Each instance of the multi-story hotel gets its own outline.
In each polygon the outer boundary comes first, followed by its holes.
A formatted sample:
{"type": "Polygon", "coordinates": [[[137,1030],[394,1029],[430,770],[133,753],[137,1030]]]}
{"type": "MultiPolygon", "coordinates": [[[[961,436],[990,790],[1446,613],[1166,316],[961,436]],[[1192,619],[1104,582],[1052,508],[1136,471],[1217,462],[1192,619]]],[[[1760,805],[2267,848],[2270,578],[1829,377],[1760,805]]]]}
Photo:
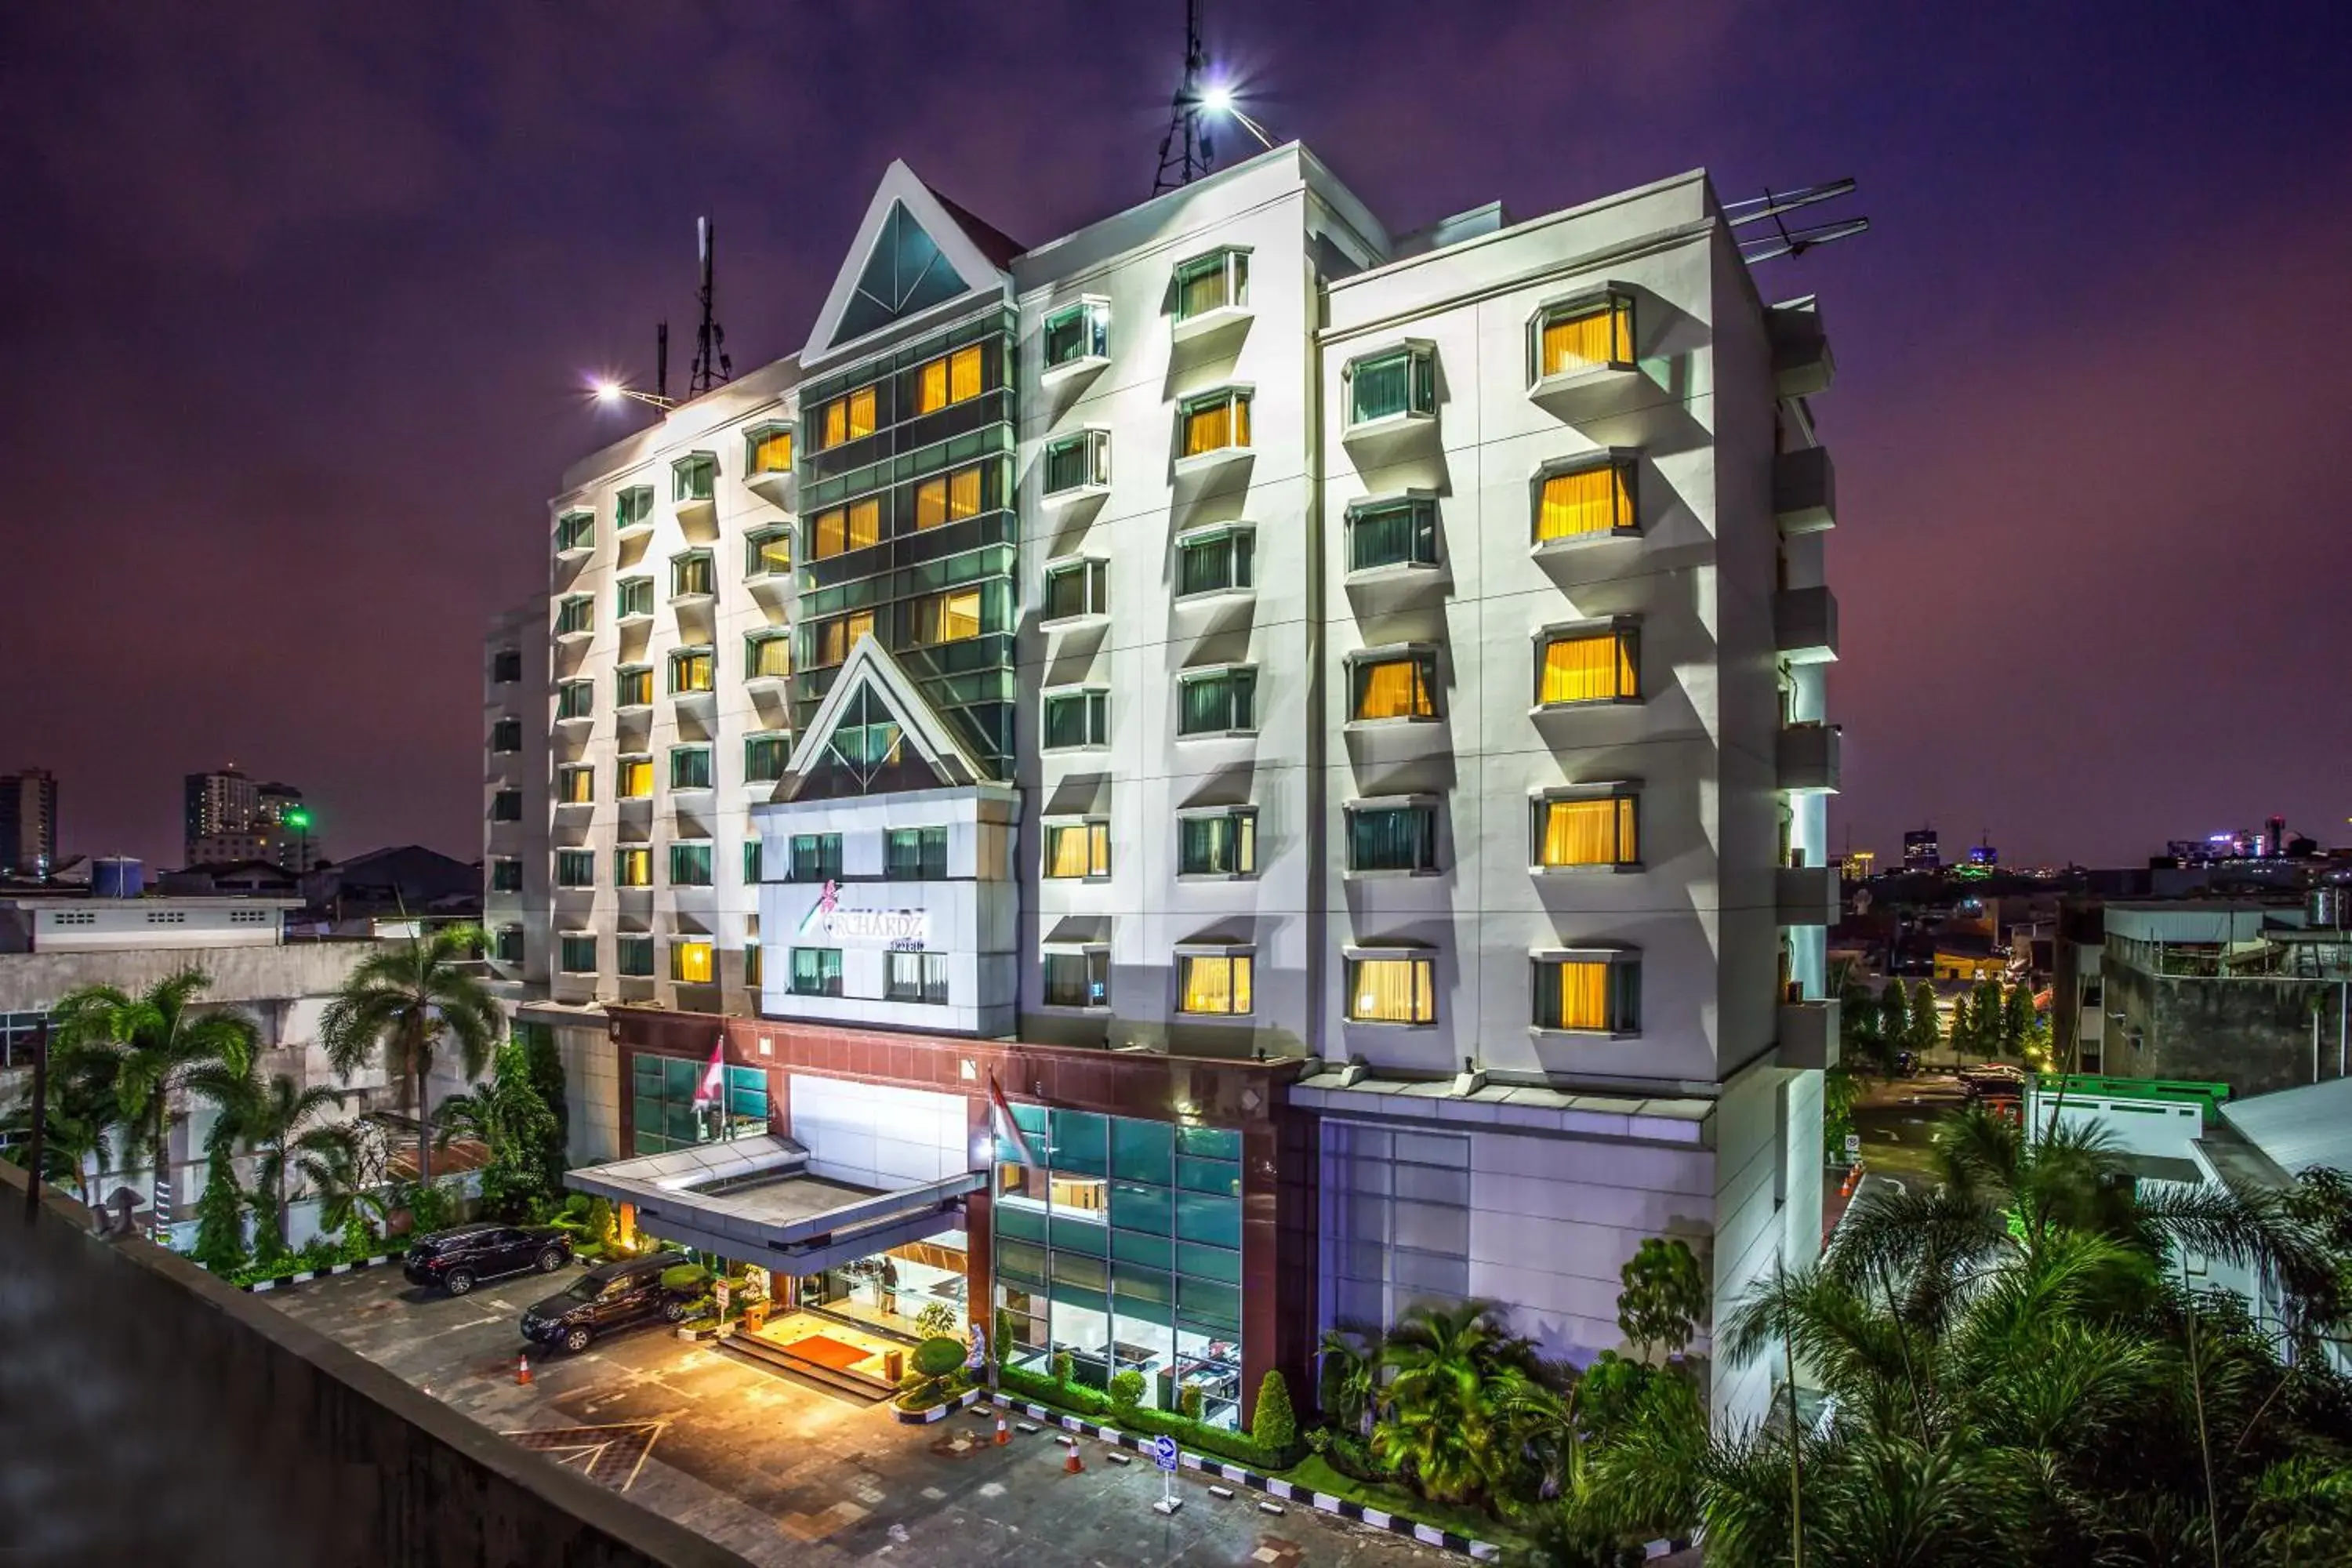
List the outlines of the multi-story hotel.
{"type": "MultiPolygon", "coordinates": [[[[1700,173],[1525,221],[1492,205],[1394,235],[1303,147],[1288,145],[1049,243],[1024,249],[893,164],[800,352],[685,405],[573,468],[550,511],[553,578],[542,636],[504,626],[492,651],[551,663],[545,811],[525,780],[490,800],[489,871],[524,908],[545,878],[548,934],[519,912],[520,1016],[559,1029],[574,1089],[577,1185],[625,1200],[658,1233],[776,1266],[801,1305],[884,1319],[873,1254],[944,1300],[994,1300],[1016,1357],[1069,1351],[1086,1376],[1141,1369],[1161,1404],[1197,1384],[1212,1415],[1242,1419],[1266,1369],[1300,1380],[1321,1326],[1385,1321],[1415,1298],[1495,1298],[1552,1352],[1583,1360],[1618,1343],[1619,1268],[1646,1236],[1686,1237],[1725,1304],[1775,1260],[1809,1260],[1821,1239],[1821,1070],[1836,1050],[1822,943],[1838,893],[1823,822],[1839,761],[1822,689],[1837,624],[1822,563],[1833,479],[1806,399],[1829,384],[1832,359],[1811,300],[1768,306],[1700,173]],[[698,1189],[675,1151],[725,1140],[724,1191],[698,1189]]],[[[1755,1409],[1769,1370],[1718,1368],[1717,1409],[1755,1409]]]]}

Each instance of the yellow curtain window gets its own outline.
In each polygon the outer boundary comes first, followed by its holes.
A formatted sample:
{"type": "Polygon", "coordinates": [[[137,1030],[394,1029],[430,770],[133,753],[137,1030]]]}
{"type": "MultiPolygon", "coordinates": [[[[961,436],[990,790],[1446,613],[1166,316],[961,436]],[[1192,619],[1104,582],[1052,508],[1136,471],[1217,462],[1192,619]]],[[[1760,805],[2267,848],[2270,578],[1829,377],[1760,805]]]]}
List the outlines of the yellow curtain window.
{"type": "Polygon", "coordinates": [[[754,644],[751,673],[755,677],[784,677],[790,674],[789,639],[782,636],[762,637],[754,644]]]}
{"type": "Polygon", "coordinates": [[[1421,959],[1360,960],[1353,963],[1350,1017],[1362,1022],[1429,1023],[1433,1019],[1433,962],[1421,959]]]}
{"type": "Polygon", "coordinates": [[[620,849],[616,855],[616,884],[626,887],[645,887],[650,885],[650,848],[634,847],[620,849]]]}
{"type": "Polygon", "coordinates": [[[982,389],[982,351],[977,344],[956,351],[948,363],[948,400],[953,404],[978,396],[982,389]]]}
{"type": "Polygon", "coordinates": [[[654,792],[654,771],[651,758],[627,758],[619,763],[618,794],[623,799],[636,799],[650,797],[654,792]]]}
{"type": "Polygon", "coordinates": [[[560,774],[561,798],[564,804],[584,804],[593,800],[593,773],[585,769],[566,769],[560,774]]]}
{"type": "Polygon", "coordinates": [[[1612,465],[1546,477],[1542,489],[1536,528],[1538,542],[1602,533],[1633,527],[1630,489],[1621,469],[1612,465]]]}
{"type": "Polygon", "coordinates": [[[1604,1030],[1610,1027],[1608,1010],[1610,965],[1602,962],[1573,962],[1558,964],[1559,1028],[1604,1030]]]}
{"type": "Polygon", "coordinates": [[[977,637],[981,630],[981,592],[975,588],[950,594],[942,597],[938,641],[947,642],[977,637]]]}
{"type": "Polygon", "coordinates": [[[1423,662],[1416,658],[1362,664],[1357,669],[1357,701],[1354,718],[1361,720],[1430,717],[1434,715],[1433,696],[1423,677],[1423,662]]]}
{"type": "Polygon", "coordinates": [[[702,692],[713,689],[712,658],[706,652],[680,657],[676,667],[677,671],[677,690],[683,692],[702,692]]]}
{"type": "Polygon", "coordinates": [[[821,446],[829,447],[841,444],[847,439],[847,401],[845,397],[827,404],[822,410],[819,437],[821,446]]]}
{"type": "Polygon", "coordinates": [[[1187,1013],[1224,1014],[1245,1014],[1251,1010],[1251,957],[1246,955],[1217,956],[1201,955],[1185,957],[1181,1010],[1187,1013]]]}
{"type": "Polygon", "coordinates": [[[1540,865],[1549,867],[1611,866],[1638,859],[1634,840],[1634,802],[1630,796],[1580,800],[1545,802],[1540,865]]]}
{"type": "Polygon", "coordinates": [[[788,473],[793,464],[793,433],[787,429],[777,429],[762,433],[756,442],[753,452],[753,470],[758,473],[788,473]]]}
{"type": "Polygon", "coordinates": [[[1631,363],[1631,307],[1623,301],[1614,301],[1594,310],[1546,321],[1541,336],[1541,375],[1548,377],[1613,363],[1631,363]]]}
{"type": "Polygon", "coordinates": [[[1629,639],[1612,632],[1595,636],[1556,638],[1544,646],[1539,701],[1546,704],[1570,703],[1637,697],[1639,688],[1629,639]]]}
{"type": "Polygon", "coordinates": [[[1089,831],[1086,825],[1055,826],[1052,831],[1052,843],[1048,875],[1055,878],[1070,879],[1082,878],[1091,874],[1089,831]]]}
{"type": "Polygon", "coordinates": [[[916,410],[919,414],[931,413],[947,405],[949,392],[949,362],[945,358],[922,364],[917,373],[916,410]]]}
{"type": "Polygon", "coordinates": [[[853,502],[847,509],[846,546],[850,551],[866,548],[877,543],[880,536],[880,503],[877,497],[853,502]]]}
{"type": "Polygon", "coordinates": [[[982,473],[978,465],[957,471],[948,477],[947,515],[951,519],[962,519],[976,516],[981,510],[982,473]]]}
{"type": "Polygon", "coordinates": [[[755,571],[761,574],[779,574],[788,571],[791,566],[790,534],[779,533],[757,541],[755,571]]]}
{"type": "Polygon", "coordinates": [[[1186,413],[1184,435],[1184,455],[1192,456],[1234,447],[1245,447],[1249,443],[1248,402],[1244,398],[1231,398],[1196,406],[1186,413]]]}
{"type": "Polygon", "coordinates": [[[938,526],[948,520],[948,480],[942,477],[922,482],[916,489],[915,527],[919,531],[938,526]]]}
{"type": "Polygon", "coordinates": [[[635,669],[624,672],[619,676],[617,702],[620,706],[626,707],[649,705],[652,700],[653,675],[651,669],[635,669]]]}
{"type": "Polygon", "coordinates": [[[819,560],[841,554],[845,547],[846,510],[836,508],[819,513],[813,523],[812,552],[819,560]]]}
{"type": "Polygon", "coordinates": [[[673,944],[674,979],[682,983],[709,984],[713,978],[714,949],[712,943],[706,942],[688,942],[673,944]]]}
{"type": "Polygon", "coordinates": [[[852,440],[872,434],[876,427],[877,395],[875,387],[868,386],[856,390],[845,398],[847,427],[846,438],[852,440]]]}

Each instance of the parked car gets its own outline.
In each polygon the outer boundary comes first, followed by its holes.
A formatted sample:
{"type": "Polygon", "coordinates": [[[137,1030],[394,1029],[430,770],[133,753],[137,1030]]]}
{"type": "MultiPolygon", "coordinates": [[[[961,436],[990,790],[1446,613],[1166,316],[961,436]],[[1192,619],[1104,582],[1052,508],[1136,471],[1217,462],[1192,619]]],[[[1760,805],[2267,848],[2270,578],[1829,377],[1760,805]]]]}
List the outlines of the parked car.
{"type": "Polygon", "coordinates": [[[531,1270],[551,1274],[572,1259],[572,1243],[566,1232],[554,1227],[513,1226],[484,1222],[461,1226],[433,1233],[413,1243],[404,1257],[404,1274],[413,1285],[441,1289],[453,1296],[466,1296],[480,1280],[531,1270]]]}
{"type": "Polygon", "coordinates": [[[667,1289],[660,1283],[664,1271],[693,1261],[684,1253],[669,1252],[605,1264],[587,1271],[564,1290],[535,1304],[521,1314],[520,1330],[526,1340],[578,1352],[608,1331],[655,1320],[675,1324],[685,1317],[693,1293],[667,1289]]]}

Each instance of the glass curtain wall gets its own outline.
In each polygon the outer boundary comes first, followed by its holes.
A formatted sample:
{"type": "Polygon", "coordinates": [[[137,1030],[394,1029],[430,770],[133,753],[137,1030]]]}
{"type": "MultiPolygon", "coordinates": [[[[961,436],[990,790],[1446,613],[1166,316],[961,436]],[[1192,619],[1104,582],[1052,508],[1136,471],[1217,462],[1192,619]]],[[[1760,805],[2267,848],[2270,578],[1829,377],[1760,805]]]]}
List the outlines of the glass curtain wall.
{"type": "Polygon", "coordinates": [[[724,1101],[698,1106],[694,1098],[708,1064],[700,1060],[639,1053],[633,1057],[633,1154],[649,1154],[743,1136],[759,1136],[769,1131],[769,1105],[766,1073],[759,1068],[727,1066],[724,1101]]]}
{"type": "Polygon", "coordinates": [[[1175,1411],[1196,1400],[1202,1420],[1236,1426],[1241,1395],[1241,1134],[1235,1131],[1014,1105],[1013,1119],[1022,1137],[997,1139],[993,1209],[999,1326],[1010,1364],[1049,1372],[1055,1354],[1068,1354],[1074,1381],[1102,1390],[1119,1371],[1141,1373],[1145,1405],[1175,1411]]]}

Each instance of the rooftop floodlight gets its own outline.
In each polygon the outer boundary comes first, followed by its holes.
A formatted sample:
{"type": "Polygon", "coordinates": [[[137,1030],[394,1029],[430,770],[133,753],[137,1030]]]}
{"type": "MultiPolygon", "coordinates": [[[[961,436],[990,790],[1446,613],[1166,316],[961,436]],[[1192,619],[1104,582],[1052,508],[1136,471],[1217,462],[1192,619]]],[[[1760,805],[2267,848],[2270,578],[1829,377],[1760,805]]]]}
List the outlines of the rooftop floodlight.
{"type": "Polygon", "coordinates": [[[1266,150],[1272,150],[1275,144],[1265,128],[1239,108],[1234,92],[1230,84],[1220,84],[1203,89],[1199,100],[1203,112],[1231,119],[1247,132],[1266,150]]]}
{"type": "Polygon", "coordinates": [[[1208,88],[1202,96],[1202,108],[1210,113],[1224,114],[1232,111],[1234,106],[1232,89],[1224,85],[1208,88]]]}
{"type": "Polygon", "coordinates": [[[677,405],[675,400],[638,391],[610,379],[599,378],[591,383],[591,392],[600,405],[614,405],[625,399],[636,401],[659,409],[669,410],[677,405]]]}

